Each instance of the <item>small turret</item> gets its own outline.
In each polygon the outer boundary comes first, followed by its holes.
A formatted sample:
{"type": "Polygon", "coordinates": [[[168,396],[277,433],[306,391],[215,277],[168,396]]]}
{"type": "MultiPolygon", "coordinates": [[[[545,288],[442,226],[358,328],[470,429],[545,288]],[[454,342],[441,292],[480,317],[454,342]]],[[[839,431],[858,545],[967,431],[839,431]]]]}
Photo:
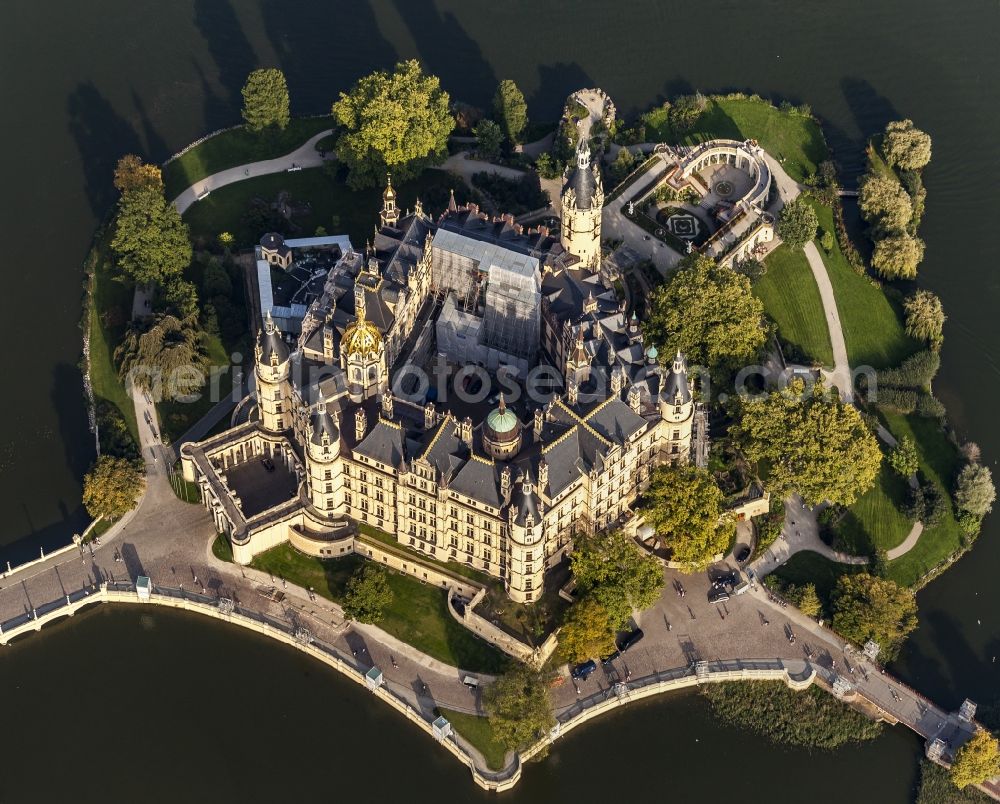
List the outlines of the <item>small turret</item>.
{"type": "Polygon", "coordinates": [[[383,207],[380,213],[380,221],[382,226],[395,226],[399,219],[399,212],[396,203],[396,194],[391,183],[391,175],[387,173],[386,178],[387,185],[383,195],[383,207]]]}
{"type": "Polygon", "coordinates": [[[358,407],[355,412],[355,441],[360,442],[363,440],[366,434],[367,424],[367,419],[365,411],[360,407],[358,407]]]}

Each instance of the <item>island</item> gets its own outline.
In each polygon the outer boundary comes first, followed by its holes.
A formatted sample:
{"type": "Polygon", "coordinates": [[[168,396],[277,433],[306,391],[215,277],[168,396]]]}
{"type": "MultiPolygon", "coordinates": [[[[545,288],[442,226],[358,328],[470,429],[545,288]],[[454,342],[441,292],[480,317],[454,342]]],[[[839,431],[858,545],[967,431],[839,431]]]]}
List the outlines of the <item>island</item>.
{"type": "Polygon", "coordinates": [[[129,155],[118,166],[119,209],[91,254],[86,352],[93,425],[102,453],[86,480],[85,501],[96,523],[64,550],[5,574],[23,580],[31,610],[3,595],[0,644],[98,601],[179,607],[249,628],[307,652],[369,689],[469,767],[477,785],[497,792],[516,785],[525,763],[598,714],[662,692],[702,685],[718,717],[782,741],[829,747],[877,735],[880,723],[901,724],[921,735],[929,762],[949,770],[951,783],[999,796],[1000,751],[969,700],[949,713],[885,671],[916,622],[915,590],[971,547],[996,494],[974,444],[953,444],[930,385],[938,366],[943,311],[928,291],[886,293],[880,283],[916,276],[930,139],[909,121],[893,122],[870,147],[868,171],[856,190],[842,188],[812,112],[743,95],[678,97],[625,126],[605,91],[587,87],[569,95],[558,123],[530,138],[525,101],[511,81],[499,85],[491,118],[451,101],[415,61],[359,80],[325,118],[292,119],[280,71],[254,71],[244,89],[246,126],[211,136],[158,168],[129,155]],[[851,241],[840,205],[855,195],[873,237],[870,267],[851,241]],[[400,111],[388,142],[368,114],[380,102],[400,111]]]}

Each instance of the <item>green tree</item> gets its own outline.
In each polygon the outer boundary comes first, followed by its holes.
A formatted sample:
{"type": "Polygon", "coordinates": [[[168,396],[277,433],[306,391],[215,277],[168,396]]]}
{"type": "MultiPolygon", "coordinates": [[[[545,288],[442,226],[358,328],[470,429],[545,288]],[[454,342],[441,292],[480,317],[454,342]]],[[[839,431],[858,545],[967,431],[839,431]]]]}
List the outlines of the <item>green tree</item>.
{"type": "Polygon", "coordinates": [[[493,120],[483,119],[475,126],[474,133],[477,140],[476,148],[477,156],[486,161],[495,161],[500,155],[503,135],[499,126],[493,120]]]}
{"type": "Polygon", "coordinates": [[[654,290],[650,299],[649,315],[644,325],[645,333],[662,354],[673,354],[680,349],[692,363],[718,367],[735,368],[755,358],[765,343],[768,334],[763,321],[763,304],[752,292],[749,278],[717,264],[712,258],[694,254],[682,261],[681,268],[669,281],[654,290]]]}
{"type": "Polygon", "coordinates": [[[82,500],[89,514],[96,519],[116,520],[135,507],[136,502],[143,489],[143,476],[137,468],[135,463],[124,458],[102,454],[84,477],[82,500]]]}
{"type": "Polygon", "coordinates": [[[173,276],[163,284],[163,299],[167,306],[181,319],[186,319],[197,316],[199,304],[197,290],[193,283],[185,280],[179,276],[173,276]]]}
{"type": "Polygon", "coordinates": [[[882,455],[877,441],[855,408],[822,391],[807,396],[801,381],[791,383],[788,392],[775,392],[759,400],[744,400],[740,410],[741,418],[734,432],[747,458],[755,462],[766,461],[771,468],[766,484],[774,495],[783,498],[790,493],[799,493],[807,505],[814,506],[825,500],[847,506],[872,486],[879,471],[882,455]]]}
{"type": "Polygon", "coordinates": [[[602,657],[614,652],[616,625],[610,612],[600,601],[588,596],[583,596],[568,610],[558,635],[560,655],[570,662],[580,662],[592,657],[602,657]]]}
{"type": "Polygon", "coordinates": [[[866,573],[841,575],[831,596],[833,613],[832,626],[840,635],[857,645],[862,645],[871,638],[881,646],[883,656],[894,657],[903,641],[917,626],[917,605],[914,593],[910,589],[900,586],[891,580],[879,578],[866,573]]]}
{"type": "Polygon", "coordinates": [[[610,614],[615,627],[622,627],[635,609],[646,609],[657,600],[664,583],[662,570],[656,559],[643,551],[631,538],[621,531],[598,533],[578,539],[570,558],[574,577],[581,592],[600,602],[610,614]]]}
{"type": "Polygon", "coordinates": [[[377,623],[382,620],[385,610],[392,604],[394,595],[390,585],[387,571],[379,565],[367,563],[351,577],[348,582],[343,602],[343,611],[347,618],[364,623],[377,623]]]}
{"type": "Polygon", "coordinates": [[[235,241],[234,235],[227,231],[223,231],[216,237],[219,244],[223,249],[228,251],[233,245],[235,241]]]}
{"type": "Polygon", "coordinates": [[[536,160],[535,165],[536,170],[541,178],[546,179],[558,178],[562,170],[561,166],[555,161],[550,153],[546,152],[539,155],[536,160]]]}
{"type": "Polygon", "coordinates": [[[162,187],[141,186],[123,194],[119,202],[112,247],[119,268],[136,282],[162,282],[171,277],[179,275],[191,261],[192,251],[187,225],[183,222],[176,208],[164,199],[162,187]]]}
{"type": "Polygon", "coordinates": [[[139,189],[152,188],[163,191],[162,175],[158,166],[143,163],[140,157],[134,154],[127,154],[120,158],[116,166],[113,181],[115,187],[123,194],[139,189]]]}
{"type": "Polygon", "coordinates": [[[883,232],[895,232],[904,230],[911,219],[913,211],[911,198],[898,181],[893,178],[876,174],[867,174],[862,180],[859,189],[859,205],[864,219],[883,232]]]}
{"type": "Polygon", "coordinates": [[[899,440],[888,456],[889,464],[897,474],[907,478],[915,474],[919,466],[919,462],[915,442],[910,436],[904,435],[899,440]]]}
{"type": "Polygon", "coordinates": [[[818,617],[822,611],[822,606],[814,584],[808,583],[801,586],[792,585],[784,590],[783,595],[804,614],[810,617],[818,617]]]}
{"type": "Polygon", "coordinates": [[[695,124],[707,107],[707,98],[699,92],[692,95],[685,95],[677,97],[670,106],[668,113],[668,119],[675,133],[681,134],[690,130],[695,124]]]}
{"type": "Polygon", "coordinates": [[[946,320],[942,304],[938,296],[927,290],[918,290],[904,299],[905,324],[907,334],[914,338],[928,341],[932,348],[939,348],[943,340],[943,327],[946,320]]]}
{"type": "Polygon", "coordinates": [[[803,198],[798,198],[786,204],[779,215],[776,228],[778,235],[784,243],[794,250],[800,249],[815,237],[818,227],[818,220],[815,210],[803,198]]]}
{"type": "Polygon", "coordinates": [[[616,185],[620,183],[635,169],[637,160],[628,148],[621,146],[610,168],[610,172],[613,183],[616,185]]]}
{"type": "Polygon", "coordinates": [[[753,285],[762,278],[767,273],[767,267],[764,262],[755,258],[746,258],[734,264],[734,270],[748,278],[753,285]]]}
{"type": "Polygon", "coordinates": [[[210,258],[206,264],[202,279],[202,292],[205,298],[210,299],[220,296],[231,297],[233,290],[232,282],[228,273],[217,258],[210,258]]]}
{"type": "Polygon", "coordinates": [[[525,665],[516,663],[484,691],[483,704],[491,729],[496,739],[509,750],[517,750],[527,747],[547,733],[555,724],[546,677],[525,665]]]}
{"type": "Polygon", "coordinates": [[[447,141],[454,124],[449,108],[449,96],[441,89],[438,77],[425,75],[416,59],[397,64],[394,73],[377,71],[360,79],[348,93],[342,93],[331,111],[342,129],[335,146],[338,159],[349,168],[348,183],[355,189],[384,183],[386,173],[391,172],[400,182],[416,177],[425,166],[441,161],[447,153],[447,141]]]}
{"type": "Polygon", "coordinates": [[[725,552],[734,531],[734,521],[725,513],[723,493],[708,471],[694,466],[677,467],[666,465],[654,470],[649,487],[642,497],[641,510],[647,523],[655,529],[658,538],[664,546],[672,552],[672,560],[688,564],[697,569],[707,566],[717,554],[725,552]]]}
{"type": "Polygon", "coordinates": [[[243,102],[242,114],[248,128],[252,131],[259,132],[271,126],[284,130],[290,120],[289,105],[289,95],[285,76],[280,69],[272,68],[256,69],[250,73],[242,90],[243,102]]]}
{"type": "Polygon", "coordinates": [[[992,510],[992,505],[996,497],[996,492],[990,469],[982,465],[970,463],[963,467],[957,478],[954,496],[954,500],[957,507],[978,517],[983,517],[992,510]]]}
{"type": "Polygon", "coordinates": [[[928,164],[931,158],[932,145],[930,136],[914,126],[910,119],[888,122],[882,142],[882,151],[888,163],[903,170],[920,170],[928,164]]]}
{"type": "Polygon", "coordinates": [[[888,279],[914,279],[917,274],[917,267],[924,257],[924,242],[918,238],[905,233],[898,233],[880,239],[876,242],[872,259],[872,264],[882,276],[888,279]]]}
{"type": "Polygon", "coordinates": [[[979,729],[965,744],[960,747],[950,770],[951,781],[961,790],[970,785],[979,784],[1000,774],[1000,744],[987,730],[979,729]]]}
{"type": "Polygon", "coordinates": [[[194,318],[180,319],[172,315],[157,315],[130,324],[125,336],[115,352],[115,359],[119,366],[120,377],[126,382],[152,393],[157,398],[177,398],[196,393],[204,384],[207,359],[194,318]]]}
{"type": "Polygon", "coordinates": [[[519,143],[528,123],[527,106],[523,95],[513,80],[505,79],[499,84],[493,99],[494,118],[499,125],[504,136],[511,145],[519,143]]]}

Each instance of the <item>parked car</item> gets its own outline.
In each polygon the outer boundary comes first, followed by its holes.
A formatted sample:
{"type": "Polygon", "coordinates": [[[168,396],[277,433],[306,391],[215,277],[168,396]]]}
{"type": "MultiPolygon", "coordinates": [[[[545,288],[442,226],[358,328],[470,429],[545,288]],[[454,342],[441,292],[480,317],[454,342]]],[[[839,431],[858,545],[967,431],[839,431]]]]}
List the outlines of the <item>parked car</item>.
{"type": "Polygon", "coordinates": [[[615,651],[601,659],[602,663],[606,665],[611,663],[616,659],[620,657],[621,653],[619,650],[615,650],[615,651]]]}
{"type": "Polygon", "coordinates": [[[644,633],[641,628],[637,628],[623,636],[616,643],[619,651],[624,654],[628,649],[636,644],[644,637],[644,633]]]}
{"type": "Polygon", "coordinates": [[[261,459],[261,463],[265,469],[269,472],[273,472],[275,469],[275,463],[269,458],[265,457],[261,459]]]}
{"type": "Polygon", "coordinates": [[[592,673],[596,671],[597,667],[596,663],[592,659],[577,665],[571,670],[571,676],[575,679],[581,681],[586,680],[592,673]]]}
{"type": "Polygon", "coordinates": [[[712,604],[727,601],[729,600],[729,593],[725,588],[716,586],[708,592],[708,602],[712,604]]]}
{"type": "Polygon", "coordinates": [[[736,551],[735,557],[738,562],[742,563],[748,560],[750,556],[751,552],[749,547],[745,545],[740,545],[736,551]]]}

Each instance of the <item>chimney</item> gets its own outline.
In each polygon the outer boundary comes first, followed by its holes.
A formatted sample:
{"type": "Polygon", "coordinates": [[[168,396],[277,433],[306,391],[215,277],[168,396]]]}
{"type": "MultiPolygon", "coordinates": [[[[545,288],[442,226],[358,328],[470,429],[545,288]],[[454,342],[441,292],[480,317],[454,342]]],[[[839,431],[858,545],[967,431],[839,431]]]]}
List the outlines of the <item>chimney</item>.
{"type": "Polygon", "coordinates": [[[394,404],[393,394],[390,389],[386,388],[382,394],[382,417],[388,420],[393,420],[394,404]]]}
{"type": "Polygon", "coordinates": [[[638,414],[641,412],[641,397],[639,385],[632,385],[628,393],[627,399],[629,405],[634,412],[638,414]]]}
{"type": "Polygon", "coordinates": [[[472,446],[472,435],[473,427],[471,418],[467,416],[460,424],[460,438],[470,449],[472,446]]]}
{"type": "Polygon", "coordinates": [[[540,439],[544,425],[544,412],[542,408],[537,408],[534,412],[534,426],[533,431],[536,439],[540,439]]]}
{"type": "Polygon", "coordinates": [[[366,433],[367,423],[365,411],[360,407],[355,410],[355,438],[356,442],[362,441],[366,433]]]}
{"type": "Polygon", "coordinates": [[[508,499],[511,491],[511,471],[509,465],[504,465],[500,475],[500,481],[501,493],[504,499],[508,499]]]}
{"type": "Polygon", "coordinates": [[[540,460],[538,466],[538,482],[539,492],[546,492],[548,487],[549,468],[543,456],[540,460]]]}
{"type": "Polygon", "coordinates": [[[323,327],[323,352],[324,362],[329,365],[334,362],[334,329],[328,321],[323,327]]]}
{"type": "Polygon", "coordinates": [[[431,429],[436,424],[436,412],[434,402],[429,402],[424,409],[424,426],[425,430],[431,429]]]}
{"type": "Polygon", "coordinates": [[[611,388],[612,394],[617,395],[621,392],[624,387],[625,379],[625,374],[624,370],[620,364],[616,363],[612,370],[611,379],[611,388]]]}
{"type": "Polygon", "coordinates": [[[567,392],[567,398],[569,406],[575,406],[578,401],[578,386],[575,378],[571,377],[568,381],[567,392]]]}

